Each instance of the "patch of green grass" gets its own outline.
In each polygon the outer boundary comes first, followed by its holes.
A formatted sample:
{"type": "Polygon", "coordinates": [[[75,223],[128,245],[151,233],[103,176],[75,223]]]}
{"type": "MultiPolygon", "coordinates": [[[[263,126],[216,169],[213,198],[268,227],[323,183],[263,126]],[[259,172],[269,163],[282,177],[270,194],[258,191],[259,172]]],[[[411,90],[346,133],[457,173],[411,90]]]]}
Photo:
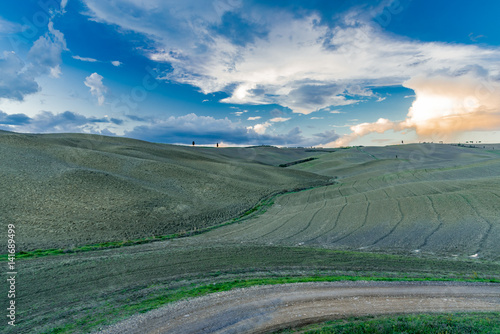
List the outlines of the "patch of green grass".
{"type": "MultiPolygon", "coordinates": [[[[59,255],[81,252],[100,250],[102,249],[117,248],[127,246],[137,245],[151,242],[164,240],[176,238],[182,236],[182,234],[171,234],[169,235],[159,236],[130,240],[118,241],[114,241],[102,243],[81,246],[69,249],[39,249],[32,251],[22,251],[16,254],[16,260],[37,257],[59,255]]],[[[3,254],[0,258],[0,262],[7,260],[7,255],[3,254]]]]}
{"type": "Polygon", "coordinates": [[[287,163],[281,164],[278,166],[284,168],[298,164],[307,162],[312,161],[317,159],[319,158],[313,157],[309,157],[311,158],[303,159],[287,163]]]}
{"type": "MultiPolygon", "coordinates": [[[[188,298],[194,298],[214,293],[255,286],[315,282],[356,281],[457,281],[480,282],[493,282],[500,283],[500,280],[490,279],[491,280],[477,279],[445,279],[423,278],[370,277],[360,276],[351,276],[344,275],[340,276],[322,276],[300,277],[282,277],[247,279],[241,279],[225,282],[216,283],[194,287],[186,287],[172,291],[168,291],[164,294],[137,302],[132,302],[119,308],[110,308],[93,310],[92,314],[64,326],[55,328],[44,333],[74,333],[76,330],[85,332],[97,329],[100,326],[112,324],[108,319],[115,319],[113,323],[131,316],[138,313],[144,313],[173,302],[188,298]]],[[[310,332],[312,333],[337,333],[336,331],[330,332],[310,332]]],[[[355,333],[381,333],[379,332],[352,332],[355,333]]],[[[348,331],[343,333],[352,333],[348,331]]]]}
{"type": "Polygon", "coordinates": [[[483,313],[456,313],[434,314],[420,314],[393,316],[378,316],[356,317],[345,319],[340,319],[312,325],[296,329],[281,330],[274,333],[276,334],[290,334],[294,333],[311,334],[353,334],[386,333],[425,334],[466,333],[483,333],[487,334],[500,333],[500,313],[496,312],[487,312],[483,313]]]}

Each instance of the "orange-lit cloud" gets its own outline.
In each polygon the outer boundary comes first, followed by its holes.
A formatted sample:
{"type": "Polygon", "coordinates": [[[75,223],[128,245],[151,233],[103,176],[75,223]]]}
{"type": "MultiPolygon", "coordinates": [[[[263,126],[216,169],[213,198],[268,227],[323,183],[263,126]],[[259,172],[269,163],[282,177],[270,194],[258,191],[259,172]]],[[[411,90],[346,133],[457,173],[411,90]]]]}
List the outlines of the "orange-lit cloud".
{"type": "Polygon", "coordinates": [[[419,77],[411,79],[405,82],[405,86],[414,90],[416,94],[416,99],[410,109],[404,127],[414,128],[419,137],[451,138],[458,133],[474,130],[490,130],[497,129],[500,125],[500,83],[485,76],[481,76],[476,73],[470,72],[460,76],[436,76],[431,78],[419,77]]]}
{"type": "Polygon", "coordinates": [[[453,139],[458,134],[466,131],[483,130],[494,130],[500,128],[500,83],[490,77],[480,69],[469,70],[464,74],[458,75],[442,74],[431,76],[417,76],[405,82],[404,86],[415,91],[416,97],[404,121],[396,122],[381,118],[377,122],[360,124],[350,127],[352,133],[342,137],[332,144],[336,146],[346,146],[353,140],[373,132],[382,133],[389,130],[400,131],[407,129],[414,130],[420,139],[447,140],[453,139]]]}

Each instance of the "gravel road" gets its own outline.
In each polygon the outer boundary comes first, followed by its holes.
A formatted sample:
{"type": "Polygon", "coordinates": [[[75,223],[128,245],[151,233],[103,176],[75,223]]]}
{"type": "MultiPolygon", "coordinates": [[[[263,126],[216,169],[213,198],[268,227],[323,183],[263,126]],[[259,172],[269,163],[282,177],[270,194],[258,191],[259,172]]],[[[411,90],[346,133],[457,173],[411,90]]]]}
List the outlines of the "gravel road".
{"type": "Polygon", "coordinates": [[[307,283],[267,286],[259,286],[218,293],[178,302],[144,314],[138,315],[105,329],[100,333],[176,333],[191,334],[212,333],[262,333],[297,325],[303,325],[342,317],[385,314],[431,312],[482,311],[500,311],[500,285],[456,282],[375,282],[359,281],[357,282],[341,282],[307,283]]]}

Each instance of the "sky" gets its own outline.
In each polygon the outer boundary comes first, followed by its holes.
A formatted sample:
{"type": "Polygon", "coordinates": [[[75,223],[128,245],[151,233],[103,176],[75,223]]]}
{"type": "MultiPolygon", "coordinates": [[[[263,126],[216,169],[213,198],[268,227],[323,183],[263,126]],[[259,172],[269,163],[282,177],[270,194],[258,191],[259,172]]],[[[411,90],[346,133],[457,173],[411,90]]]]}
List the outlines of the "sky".
{"type": "Polygon", "coordinates": [[[162,143],[234,146],[258,145],[334,147],[356,145],[384,145],[427,141],[500,143],[500,19],[500,2],[493,0],[472,1],[416,0],[308,0],[244,0],[60,0],[0,1],[0,129],[26,133],[61,133],[74,132],[121,136],[162,143]]]}

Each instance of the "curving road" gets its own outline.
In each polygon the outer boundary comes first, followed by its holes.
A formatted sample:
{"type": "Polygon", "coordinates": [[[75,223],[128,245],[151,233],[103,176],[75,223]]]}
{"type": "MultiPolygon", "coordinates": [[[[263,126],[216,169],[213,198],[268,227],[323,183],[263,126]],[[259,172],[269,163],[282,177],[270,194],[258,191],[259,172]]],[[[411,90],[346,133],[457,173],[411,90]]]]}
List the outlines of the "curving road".
{"type": "Polygon", "coordinates": [[[203,297],[181,301],[141,315],[137,315],[127,320],[107,328],[100,332],[109,334],[116,333],[176,333],[191,334],[214,333],[263,333],[277,329],[350,316],[428,312],[484,311],[500,311],[500,284],[488,284],[453,282],[374,282],[360,281],[351,282],[304,283],[267,286],[259,286],[208,295],[203,297]]]}

